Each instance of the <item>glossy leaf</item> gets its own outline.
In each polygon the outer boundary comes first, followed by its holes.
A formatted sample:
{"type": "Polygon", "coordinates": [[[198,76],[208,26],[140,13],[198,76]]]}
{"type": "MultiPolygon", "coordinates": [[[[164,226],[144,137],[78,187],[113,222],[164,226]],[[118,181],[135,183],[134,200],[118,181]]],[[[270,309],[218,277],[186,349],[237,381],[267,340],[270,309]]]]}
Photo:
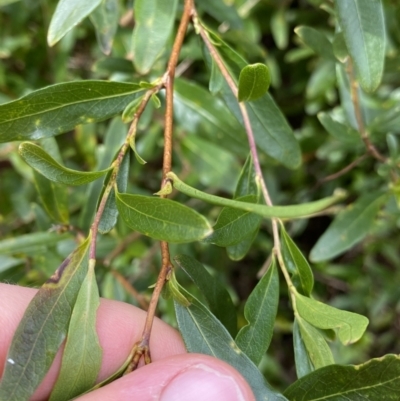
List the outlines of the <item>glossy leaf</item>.
{"type": "Polygon", "coordinates": [[[366,317],[358,314],[346,311],[340,310],[320,302],[297,293],[296,296],[296,308],[300,316],[310,324],[321,329],[336,329],[340,341],[345,345],[353,343],[359,340],[364,333],[369,321],[366,317]]]}
{"type": "MultiPolygon", "coordinates": [[[[256,143],[259,148],[268,155],[277,160],[285,166],[292,169],[298,168],[301,162],[300,148],[287,121],[269,93],[267,93],[259,99],[246,104],[256,143]]],[[[240,72],[247,64],[243,58],[225,43],[211,33],[212,39],[216,39],[218,43],[217,49],[234,78],[237,82],[240,72]]],[[[227,106],[241,124],[244,124],[237,100],[228,86],[225,81],[222,87],[221,94],[227,106]]],[[[211,68],[211,57],[206,49],[205,51],[205,60],[211,68]]]]}
{"type": "Polygon", "coordinates": [[[369,400],[373,401],[388,400],[397,400],[400,390],[400,359],[398,355],[391,355],[389,354],[381,358],[373,359],[363,364],[354,366],[352,365],[345,366],[337,365],[328,366],[318,370],[306,376],[292,384],[284,393],[287,398],[292,401],[330,401],[369,400]]]}
{"type": "Polygon", "coordinates": [[[90,18],[96,30],[96,35],[98,43],[103,53],[109,55],[111,51],[114,37],[117,31],[118,25],[119,14],[118,5],[118,0],[102,0],[98,7],[90,14],[90,18]]]}
{"type": "Polygon", "coordinates": [[[246,326],[242,327],[235,339],[236,343],[241,350],[252,360],[254,364],[259,365],[271,342],[278,307],[279,297],[279,277],[275,258],[273,258],[270,266],[267,272],[261,279],[251,293],[246,302],[244,309],[244,316],[248,323],[246,326]]]}
{"type": "Polygon", "coordinates": [[[364,0],[336,0],[335,2],[339,24],[343,33],[348,50],[356,68],[358,79],[363,89],[367,92],[372,92],[377,89],[381,81],[383,73],[385,53],[386,39],[384,15],[383,5],[381,0],[373,0],[365,2],[364,0]]]}
{"type": "Polygon", "coordinates": [[[37,232],[5,239],[0,241],[0,254],[8,254],[29,252],[34,250],[41,246],[50,246],[55,244],[67,238],[72,236],[68,233],[58,234],[51,232],[37,232]]]}
{"type": "Polygon", "coordinates": [[[83,280],[86,274],[88,265],[88,251],[91,235],[71,255],[66,258],[56,271],[47,281],[37,293],[29,305],[17,329],[7,356],[5,369],[0,386],[0,400],[5,401],[17,400],[21,401],[28,400],[45,376],[66,336],[73,306],[76,300],[83,280]]]}
{"type": "Polygon", "coordinates": [[[248,101],[252,101],[256,100],[260,98],[267,92],[270,85],[271,80],[270,73],[268,68],[265,64],[257,63],[244,67],[241,71],[239,76],[238,91],[238,98],[239,102],[248,101]]]}
{"type": "Polygon", "coordinates": [[[340,141],[347,144],[352,145],[359,145],[362,143],[361,138],[359,132],[350,126],[346,124],[340,122],[335,119],[328,113],[324,112],[320,112],[317,116],[320,122],[327,131],[327,132],[340,141]]]}
{"type": "MultiPolygon", "coordinates": [[[[205,239],[205,241],[222,247],[231,246],[237,244],[253,233],[254,233],[255,227],[259,226],[262,218],[258,215],[241,210],[230,208],[224,208],[221,212],[216,223],[213,227],[213,233],[205,239]]],[[[235,200],[243,202],[257,203],[258,197],[254,195],[248,195],[235,200]]]]}
{"type": "Polygon", "coordinates": [[[307,46],[311,48],[314,52],[329,60],[336,61],[333,51],[332,45],[325,35],[316,29],[306,26],[298,26],[294,31],[307,46]]]}
{"type": "Polygon", "coordinates": [[[254,394],[256,401],[261,401],[268,400],[272,401],[285,400],[283,396],[275,392],[266,381],[263,375],[253,363],[238,347],[226,329],[204,305],[183,290],[187,297],[193,301],[189,307],[184,307],[175,301],[175,309],[178,325],[187,349],[190,352],[201,353],[213,356],[222,360],[228,363],[239,371],[249,384],[254,394]]]}
{"type": "Polygon", "coordinates": [[[301,335],[299,325],[296,317],[293,324],[293,345],[295,362],[297,378],[299,379],[304,376],[312,372],[314,369],[309,357],[308,352],[303,339],[301,335]]]}
{"type": "Polygon", "coordinates": [[[78,294],[72,313],[69,325],[67,338],[64,350],[60,372],[51,394],[49,401],[67,401],[81,394],[87,390],[93,387],[101,367],[102,355],[102,351],[96,330],[96,318],[97,312],[100,302],[96,279],[94,270],[95,260],[91,259],[89,263],[89,268],[78,294]]]}
{"type": "MultiPolygon", "coordinates": [[[[115,198],[115,191],[116,190],[112,189],[107,199],[105,207],[99,225],[98,229],[100,233],[105,234],[112,230],[117,223],[118,211],[115,198]]],[[[121,164],[120,169],[118,173],[116,181],[117,187],[120,192],[125,192],[126,190],[129,177],[130,157],[130,153],[127,153],[124,158],[121,164]]]]}
{"type": "Polygon", "coordinates": [[[165,47],[172,31],[174,21],[177,8],[178,0],[171,0],[167,2],[163,0],[136,0],[134,4],[135,22],[135,27],[133,33],[132,43],[133,61],[135,67],[140,74],[145,74],[149,72],[154,63],[165,47]]]}
{"type": "Polygon", "coordinates": [[[264,217],[269,218],[275,217],[278,218],[299,218],[311,215],[328,207],[343,198],[344,193],[339,193],[331,197],[321,199],[321,200],[294,206],[267,206],[232,200],[213,195],[208,194],[189,186],[179,179],[174,173],[170,172],[166,176],[172,180],[174,188],[183,193],[191,197],[199,199],[209,203],[221,206],[226,206],[258,214],[264,217]]]}
{"type": "Polygon", "coordinates": [[[105,175],[111,168],[105,170],[94,172],[83,172],[70,169],[63,166],[55,160],[38,145],[28,142],[22,142],[19,147],[19,152],[23,159],[33,168],[49,180],[67,185],[83,185],[95,180],[105,175]]]}
{"type": "Polygon", "coordinates": [[[332,353],[324,337],[320,331],[316,328],[300,317],[296,317],[295,321],[299,328],[301,338],[304,342],[305,347],[307,352],[307,356],[313,367],[312,371],[328,365],[334,364],[334,361],[332,353]]]}
{"type": "Polygon", "coordinates": [[[317,262],[331,259],[349,249],[362,240],[367,235],[374,225],[375,219],[382,205],[387,199],[386,195],[381,193],[373,193],[364,195],[353,204],[349,205],[346,209],[339,213],[333,222],[319,239],[311,251],[310,256],[311,260],[317,262]]]}
{"type": "Polygon", "coordinates": [[[177,202],[168,199],[139,195],[134,195],[118,193],[116,195],[117,206],[121,217],[128,226],[134,230],[158,240],[179,243],[191,242],[201,240],[212,232],[212,228],[204,217],[193,210],[177,202]]]}
{"type": "Polygon", "coordinates": [[[52,17],[50,24],[47,38],[49,46],[52,46],[58,42],[63,36],[92,12],[101,2],[101,0],[59,0],[55,11],[52,17]]]}
{"type": "Polygon", "coordinates": [[[205,269],[203,265],[191,257],[184,255],[178,255],[174,257],[174,259],[178,266],[184,270],[185,272],[199,289],[206,299],[211,311],[215,316],[222,323],[232,336],[236,334],[237,330],[237,320],[235,307],[229,294],[224,285],[223,285],[205,269]]]}
{"type": "Polygon", "coordinates": [[[286,267],[292,275],[292,279],[297,289],[303,294],[308,296],[311,294],[314,284],[314,279],[312,271],[306,259],[295,243],[290,237],[286,231],[283,225],[281,225],[282,247],[282,252],[284,261],[286,267]]]}
{"type": "Polygon", "coordinates": [[[141,93],[141,89],[137,84],[103,81],[93,81],[87,80],[53,85],[33,92],[17,100],[0,105],[0,142],[5,142],[30,139],[35,140],[40,138],[54,136],[69,131],[77,125],[92,122],[105,120],[123,111],[128,104],[141,93]]]}

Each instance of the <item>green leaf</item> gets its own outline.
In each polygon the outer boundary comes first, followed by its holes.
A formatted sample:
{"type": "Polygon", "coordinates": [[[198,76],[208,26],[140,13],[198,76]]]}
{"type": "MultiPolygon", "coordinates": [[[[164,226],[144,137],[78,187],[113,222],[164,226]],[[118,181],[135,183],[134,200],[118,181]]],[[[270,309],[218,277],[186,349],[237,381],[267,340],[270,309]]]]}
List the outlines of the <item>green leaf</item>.
{"type": "Polygon", "coordinates": [[[256,100],[260,98],[267,92],[270,85],[271,80],[270,73],[268,68],[265,64],[257,63],[244,67],[241,71],[239,76],[238,91],[238,98],[239,102],[248,101],[252,101],[256,100]]]}
{"type": "Polygon", "coordinates": [[[211,94],[215,96],[217,94],[221,91],[224,80],[224,78],[214,60],[212,60],[211,71],[210,79],[209,84],[209,90],[211,94]]]}
{"type": "Polygon", "coordinates": [[[295,361],[296,371],[297,376],[299,379],[304,376],[312,372],[314,369],[309,357],[308,352],[303,339],[301,335],[299,325],[296,317],[293,324],[293,344],[295,361]]]}
{"type": "Polygon", "coordinates": [[[192,296],[182,289],[187,298],[192,300],[190,307],[184,307],[175,301],[175,309],[178,325],[187,349],[190,352],[201,353],[213,356],[228,363],[239,371],[249,384],[254,394],[256,401],[262,401],[266,400],[273,401],[278,400],[282,401],[286,399],[282,395],[275,392],[266,381],[263,375],[253,363],[238,347],[226,329],[205,306],[192,296]]]}
{"type": "MultiPolygon", "coordinates": [[[[301,163],[301,155],[300,148],[287,121],[269,93],[267,93],[259,99],[246,104],[256,143],[261,150],[287,167],[293,169],[298,168],[301,163]]],[[[218,44],[216,48],[222,57],[233,78],[237,81],[241,70],[248,64],[242,57],[214,34],[210,32],[211,38],[216,40],[218,44]]],[[[221,94],[224,101],[230,110],[240,123],[244,126],[242,115],[239,108],[238,101],[225,81],[222,87],[221,94]]],[[[205,48],[204,53],[207,64],[211,69],[211,56],[205,48]]]]}
{"type": "Polygon", "coordinates": [[[337,329],[339,340],[345,345],[353,343],[359,340],[364,333],[369,321],[366,317],[358,314],[346,311],[340,310],[315,300],[296,293],[296,309],[300,316],[312,325],[321,329],[337,329]]]}
{"type": "Polygon", "coordinates": [[[191,257],[184,255],[178,255],[174,257],[174,259],[178,266],[183,269],[205,297],[207,301],[211,311],[227,329],[231,335],[235,335],[237,331],[237,322],[236,311],[231,298],[225,287],[220,283],[218,279],[210,275],[203,265],[191,257]]]}
{"type": "Polygon", "coordinates": [[[306,259],[295,243],[290,237],[282,224],[281,226],[282,246],[282,252],[285,265],[291,274],[292,275],[292,279],[297,289],[303,294],[309,296],[312,291],[314,283],[314,279],[312,271],[306,259]]]}
{"type": "Polygon", "coordinates": [[[17,100],[0,105],[0,142],[5,142],[30,139],[35,140],[40,138],[54,136],[68,131],[80,124],[105,120],[122,112],[127,105],[143,91],[137,84],[103,81],[89,81],[74,82],[58,84],[35,91],[17,100]]]}
{"type": "Polygon", "coordinates": [[[362,144],[360,133],[349,125],[342,123],[338,121],[330,114],[326,112],[320,112],[317,116],[320,122],[327,131],[330,134],[338,140],[344,143],[351,145],[358,145],[362,144]]]}
{"type": "Polygon", "coordinates": [[[271,29],[271,33],[274,39],[276,45],[278,49],[283,50],[287,48],[289,36],[289,28],[288,19],[284,8],[280,8],[279,10],[274,13],[271,17],[270,27],[271,29]]]}
{"type": "Polygon", "coordinates": [[[295,33],[299,36],[302,41],[316,53],[329,60],[336,61],[336,59],[333,53],[333,48],[331,43],[324,34],[316,29],[310,27],[304,26],[299,26],[294,29],[295,33]]]}
{"type": "Polygon", "coordinates": [[[4,272],[9,269],[16,266],[23,264],[26,261],[23,259],[19,259],[3,255],[0,255],[0,273],[4,272]]]}
{"type": "MultiPolygon", "coordinates": [[[[221,212],[216,223],[213,227],[213,233],[205,239],[205,242],[214,244],[223,247],[235,245],[237,244],[254,233],[256,227],[260,225],[262,218],[256,214],[232,208],[224,208],[221,212]]],[[[237,198],[237,201],[244,202],[257,203],[258,199],[258,196],[252,195],[248,195],[243,197],[237,198]]]]}
{"type": "Polygon", "coordinates": [[[55,11],[52,17],[49,28],[47,39],[49,46],[53,46],[68,32],[92,12],[101,2],[101,0],[59,0],[55,11]]]}
{"type": "Polygon", "coordinates": [[[122,114],[122,119],[124,123],[128,123],[128,122],[132,121],[137,111],[143,100],[143,96],[141,96],[135,99],[127,105],[122,114]]]}
{"type": "Polygon", "coordinates": [[[88,264],[88,250],[91,239],[90,235],[71,255],[67,257],[55,272],[36,294],[27,308],[14,336],[7,356],[5,369],[0,386],[0,400],[5,401],[17,400],[22,401],[28,400],[45,376],[66,336],[73,306],[76,300],[83,280],[86,275],[88,264]]]}
{"type": "Polygon", "coordinates": [[[242,259],[246,256],[250,249],[254,241],[257,236],[259,231],[259,227],[257,227],[257,229],[237,244],[230,246],[226,247],[226,249],[228,256],[231,260],[238,261],[242,259]]]}
{"type": "Polygon", "coordinates": [[[109,171],[111,170],[111,167],[105,170],[94,172],[83,172],[70,169],[61,165],[55,160],[38,145],[28,142],[24,142],[19,145],[19,152],[21,156],[30,166],[49,180],[67,185],[74,185],[74,186],[86,184],[103,176],[109,171]]]}
{"type": "Polygon", "coordinates": [[[344,37],[343,32],[338,32],[336,33],[335,33],[332,45],[333,47],[333,51],[335,56],[340,62],[345,63],[349,55],[347,47],[345,41],[344,37]]]}
{"type": "Polygon", "coordinates": [[[158,57],[164,50],[172,31],[177,8],[178,0],[171,0],[167,2],[163,0],[136,0],[134,4],[135,24],[132,41],[133,62],[136,69],[140,74],[147,74],[158,57]]]}
{"type": "Polygon", "coordinates": [[[244,307],[244,315],[248,323],[246,326],[242,327],[235,339],[236,343],[241,350],[252,360],[254,364],[259,365],[269,346],[271,341],[278,307],[279,297],[279,277],[275,258],[273,258],[270,266],[267,272],[261,279],[249,296],[244,307]]]}
{"type": "MultiPolygon", "coordinates": [[[[107,233],[113,229],[117,222],[118,212],[115,197],[115,191],[116,190],[112,189],[107,199],[105,207],[102,215],[100,221],[98,228],[99,232],[103,234],[107,233]]],[[[117,187],[119,192],[125,192],[126,190],[129,178],[130,156],[129,151],[125,156],[121,164],[120,169],[118,173],[116,181],[117,187]]]]}
{"type": "Polygon", "coordinates": [[[98,43],[103,53],[107,54],[108,56],[111,52],[114,37],[117,31],[118,25],[119,14],[118,5],[118,0],[102,0],[98,7],[90,14],[90,18],[96,30],[96,35],[98,43]]]}
{"type": "Polygon", "coordinates": [[[52,232],[37,232],[35,233],[27,234],[6,239],[0,241],[0,254],[8,254],[23,253],[33,251],[41,246],[50,246],[56,244],[61,241],[67,238],[72,238],[70,233],[57,234],[52,232]]]}
{"type": "Polygon", "coordinates": [[[341,254],[352,247],[363,239],[367,235],[374,225],[375,219],[382,205],[387,199],[387,195],[380,193],[365,194],[357,200],[354,204],[349,205],[346,209],[339,213],[333,222],[319,239],[312,249],[310,255],[310,259],[315,262],[318,262],[331,259],[336,256],[341,254]]]}
{"type": "Polygon", "coordinates": [[[312,371],[328,365],[334,364],[334,361],[332,353],[324,337],[321,332],[299,316],[298,315],[295,319],[296,324],[297,324],[300,331],[301,337],[304,342],[305,347],[307,351],[307,356],[313,367],[312,371]]]}
{"type": "Polygon", "coordinates": [[[400,357],[397,355],[387,355],[381,358],[373,359],[361,365],[350,365],[346,366],[336,365],[328,366],[318,370],[306,376],[292,384],[284,393],[287,398],[292,401],[331,401],[368,400],[374,401],[393,400],[398,400],[400,388],[400,357]]]}
{"type": "Polygon", "coordinates": [[[228,23],[232,29],[242,29],[243,23],[233,3],[229,3],[224,0],[202,0],[197,6],[204,11],[209,14],[221,23],[228,23]]]}
{"type": "Polygon", "coordinates": [[[335,2],[339,24],[343,33],[348,50],[356,68],[358,79],[362,88],[367,92],[372,92],[377,89],[381,81],[384,68],[384,64],[386,40],[384,14],[383,5],[381,0],[373,0],[369,1],[359,0],[336,0],[335,2]]]}
{"type": "Polygon", "coordinates": [[[289,218],[287,219],[299,218],[309,216],[330,206],[343,198],[344,194],[341,192],[333,196],[316,201],[293,206],[271,206],[259,205],[251,203],[232,200],[208,194],[191,187],[183,182],[172,172],[171,172],[166,175],[173,183],[174,188],[183,193],[191,197],[199,199],[209,203],[221,206],[226,206],[258,214],[264,217],[269,218],[275,217],[278,218],[289,218]]]}
{"type": "Polygon", "coordinates": [[[211,95],[207,90],[192,82],[180,78],[175,80],[174,107],[174,113],[177,120],[190,132],[198,134],[201,129],[203,136],[217,144],[222,145],[227,149],[241,156],[245,157],[248,152],[244,129],[240,126],[221,100],[211,95]]]}
{"type": "Polygon", "coordinates": [[[259,188],[256,182],[256,176],[253,161],[251,155],[249,154],[244,165],[242,169],[239,177],[234,195],[234,199],[248,195],[255,195],[259,196],[259,188]]]}
{"type": "Polygon", "coordinates": [[[117,206],[121,217],[130,228],[143,234],[159,240],[177,243],[191,242],[201,240],[212,232],[212,228],[204,217],[193,210],[177,202],[167,199],[146,196],[117,193],[116,196],[117,206]]]}
{"type": "Polygon", "coordinates": [[[89,260],[89,267],[85,278],[80,289],[73,309],[69,325],[67,338],[63,354],[61,368],[56,382],[53,388],[49,401],[67,401],[81,394],[93,386],[100,370],[102,358],[102,351],[96,330],[96,316],[100,301],[94,269],[95,259],[89,260]]]}

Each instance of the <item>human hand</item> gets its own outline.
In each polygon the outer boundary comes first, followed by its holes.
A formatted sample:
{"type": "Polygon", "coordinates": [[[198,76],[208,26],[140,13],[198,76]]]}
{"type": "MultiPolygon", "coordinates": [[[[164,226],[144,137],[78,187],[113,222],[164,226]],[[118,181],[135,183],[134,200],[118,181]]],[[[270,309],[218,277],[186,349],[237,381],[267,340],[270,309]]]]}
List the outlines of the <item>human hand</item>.
{"type": "MultiPolygon", "coordinates": [[[[186,353],[183,342],[178,332],[159,319],[155,319],[151,337],[150,345],[153,362],[115,381],[104,387],[80,397],[75,401],[123,401],[127,400],[150,401],[214,401],[254,401],[255,399],[248,384],[234,368],[222,361],[206,355],[186,353]]],[[[124,362],[134,343],[140,339],[146,313],[136,307],[116,301],[102,299],[97,318],[97,330],[103,351],[103,359],[98,381],[102,381],[116,371],[124,362]]],[[[28,304],[35,294],[37,290],[0,283],[0,376],[3,371],[8,350],[14,333],[28,304]]],[[[57,377],[61,361],[61,354],[59,351],[48,374],[31,399],[31,401],[47,400],[57,377]]]]}

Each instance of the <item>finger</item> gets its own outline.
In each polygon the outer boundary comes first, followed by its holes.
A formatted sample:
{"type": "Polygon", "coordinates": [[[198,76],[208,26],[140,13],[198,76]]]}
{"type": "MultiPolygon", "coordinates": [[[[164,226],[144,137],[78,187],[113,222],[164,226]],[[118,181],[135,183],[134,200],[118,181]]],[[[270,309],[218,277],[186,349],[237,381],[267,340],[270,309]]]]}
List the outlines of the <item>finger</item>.
{"type": "Polygon", "coordinates": [[[202,401],[206,400],[213,401],[254,401],[255,399],[249,386],[242,376],[233,368],[224,362],[209,356],[197,354],[186,354],[167,358],[143,367],[134,372],[115,381],[105,387],[80,397],[75,401],[124,401],[129,400],[152,401],[202,401]]]}
{"type": "MultiPolygon", "coordinates": [[[[98,381],[104,380],[118,369],[126,359],[134,343],[140,339],[146,313],[138,308],[125,303],[102,299],[98,312],[96,325],[100,343],[103,349],[103,359],[98,381]]],[[[35,294],[37,290],[4,284],[0,284],[0,325],[2,332],[0,338],[0,372],[3,371],[7,351],[11,343],[12,337],[23,314],[28,304],[35,294]]],[[[160,320],[156,318],[154,324],[150,342],[152,357],[154,361],[174,355],[186,352],[181,338],[178,332],[160,320]]],[[[47,398],[54,384],[59,371],[61,359],[61,355],[59,351],[50,370],[31,400],[41,400],[47,398]]]]}

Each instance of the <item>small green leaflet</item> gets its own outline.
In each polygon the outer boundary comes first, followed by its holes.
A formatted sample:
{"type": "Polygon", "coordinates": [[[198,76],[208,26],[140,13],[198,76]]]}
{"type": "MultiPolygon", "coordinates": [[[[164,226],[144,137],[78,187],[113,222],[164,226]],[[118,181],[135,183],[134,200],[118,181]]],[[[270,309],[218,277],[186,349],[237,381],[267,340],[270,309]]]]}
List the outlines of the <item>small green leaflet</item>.
{"type": "Polygon", "coordinates": [[[106,81],[87,80],[53,85],[33,92],[17,100],[0,105],[0,143],[18,140],[36,140],[40,138],[54,136],[69,131],[77,125],[105,120],[121,113],[130,102],[140,95],[143,90],[138,84],[106,81]]]}
{"type": "Polygon", "coordinates": [[[328,228],[320,238],[312,249],[310,255],[311,261],[318,262],[328,260],[344,252],[352,247],[368,235],[374,224],[377,215],[382,205],[387,199],[387,194],[379,193],[368,193],[359,198],[355,203],[350,205],[336,216],[334,220],[328,228]]]}
{"type": "Polygon", "coordinates": [[[178,255],[174,257],[174,259],[178,266],[184,270],[185,272],[199,289],[205,297],[212,313],[216,316],[229,332],[231,335],[235,335],[237,331],[237,319],[235,307],[229,294],[224,285],[223,285],[214,277],[210,275],[210,274],[201,263],[189,256],[183,255],[178,255]]]}
{"type": "Polygon", "coordinates": [[[49,401],[67,401],[79,395],[93,387],[101,367],[102,355],[102,351],[96,330],[96,316],[100,301],[94,269],[95,263],[95,259],[89,260],[89,267],[85,278],[79,291],[72,313],[69,325],[67,338],[62,359],[61,369],[50,397],[49,401]]]}
{"type": "Polygon", "coordinates": [[[267,218],[300,218],[309,216],[330,206],[340,200],[344,198],[344,193],[340,192],[333,196],[316,201],[299,205],[285,206],[273,206],[273,207],[244,202],[236,201],[208,194],[189,186],[182,181],[172,172],[167,174],[167,176],[173,183],[174,188],[183,193],[191,197],[196,198],[215,205],[226,206],[250,212],[255,213],[267,218]]]}
{"type": "Polygon", "coordinates": [[[91,13],[101,2],[101,0],[59,0],[55,11],[52,17],[50,24],[47,38],[49,46],[53,46],[69,31],[91,13]]]}
{"type": "Polygon", "coordinates": [[[28,142],[22,142],[19,147],[19,152],[21,156],[30,166],[49,180],[67,185],[74,185],[74,186],[86,184],[99,178],[105,175],[112,167],[105,170],[94,172],[81,172],[67,168],[61,165],[48,154],[38,145],[28,142]]]}
{"type": "Polygon", "coordinates": [[[255,365],[259,365],[263,356],[266,352],[272,339],[274,325],[278,308],[279,296],[279,277],[275,258],[273,257],[267,273],[263,276],[250,295],[245,305],[244,314],[248,324],[241,329],[235,339],[236,343],[241,350],[252,360],[255,365]]]}
{"type": "Polygon", "coordinates": [[[256,100],[260,98],[267,92],[270,85],[271,80],[270,73],[268,68],[265,64],[257,63],[256,64],[248,65],[242,69],[239,76],[238,91],[238,98],[239,102],[250,101],[256,100]]]}
{"type": "Polygon", "coordinates": [[[314,368],[311,361],[305,344],[300,332],[300,329],[296,317],[293,324],[293,343],[295,362],[296,368],[296,372],[298,379],[312,372],[314,368]]]}
{"type": "Polygon", "coordinates": [[[400,392],[400,356],[390,354],[381,358],[373,359],[363,364],[354,366],[352,365],[345,366],[337,365],[333,365],[322,368],[306,376],[292,384],[283,394],[291,401],[347,401],[352,400],[391,401],[398,401],[400,392]]]}
{"type": "Polygon", "coordinates": [[[45,376],[66,336],[73,306],[76,300],[88,268],[88,250],[92,236],[90,235],[73,253],[68,256],[55,272],[36,294],[26,310],[13,338],[7,357],[7,361],[0,386],[0,400],[5,401],[28,401],[45,376]]]}
{"type": "Polygon", "coordinates": [[[367,92],[372,92],[377,89],[383,76],[386,42],[385,22],[383,5],[381,0],[373,0],[369,1],[361,0],[335,0],[335,4],[340,27],[343,33],[347,48],[356,68],[358,79],[362,88],[367,92]]]}
{"type": "MultiPolygon", "coordinates": [[[[324,337],[320,331],[299,316],[294,319],[297,325],[300,332],[301,338],[303,341],[306,349],[307,355],[307,360],[310,361],[313,366],[312,371],[328,365],[334,364],[334,361],[332,353],[324,337]]],[[[297,359],[296,364],[297,366],[297,359]]]]}
{"type": "Polygon", "coordinates": [[[128,123],[128,122],[132,121],[138,109],[142,102],[143,98],[143,96],[141,96],[131,101],[125,108],[122,114],[122,119],[124,123],[128,123]]]}
{"type": "Polygon", "coordinates": [[[140,74],[147,74],[160,54],[163,52],[173,28],[178,2],[178,0],[172,0],[168,1],[162,0],[136,0],[134,3],[135,25],[133,32],[132,44],[133,60],[134,66],[140,74]]]}
{"type": "Polygon", "coordinates": [[[121,217],[129,227],[143,234],[158,240],[176,243],[181,243],[197,241],[202,239],[212,232],[212,228],[206,219],[201,215],[195,211],[177,202],[167,199],[148,196],[124,194],[118,192],[116,195],[117,206],[121,217]]]}
{"type": "Polygon", "coordinates": [[[297,246],[287,233],[282,223],[281,227],[282,243],[282,252],[285,265],[291,274],[293,282],[297,290],[303,294],[309,296],[312,291],[314,283],[314,279],[312,271],[306,259],[297,246]]]}
{"type": "Polygon", "coordinates": [[[340,341],[345,345],[353,343],[359,340],[364,333],[369,322],[367,318],[358,314],[346,311],[340,310],[315,300],[296,293],[296,308],[299,315],[310,324],[321,329],[336,329],[340,341]]]}

